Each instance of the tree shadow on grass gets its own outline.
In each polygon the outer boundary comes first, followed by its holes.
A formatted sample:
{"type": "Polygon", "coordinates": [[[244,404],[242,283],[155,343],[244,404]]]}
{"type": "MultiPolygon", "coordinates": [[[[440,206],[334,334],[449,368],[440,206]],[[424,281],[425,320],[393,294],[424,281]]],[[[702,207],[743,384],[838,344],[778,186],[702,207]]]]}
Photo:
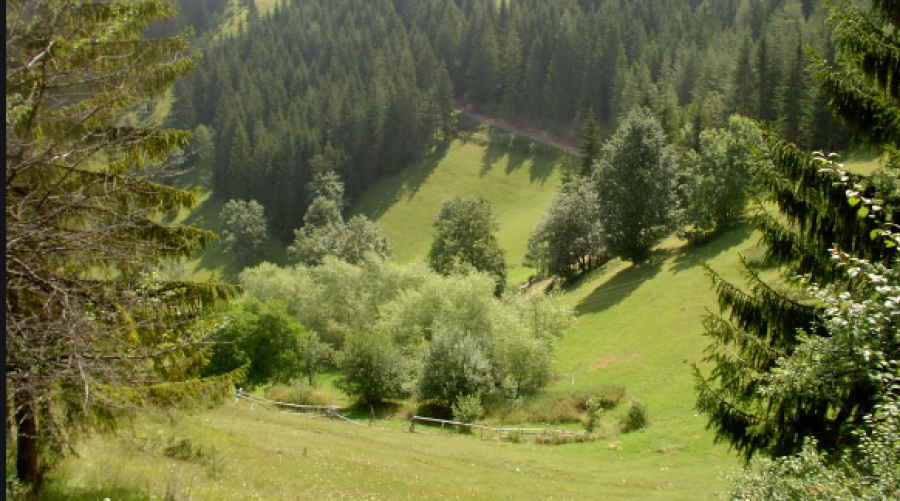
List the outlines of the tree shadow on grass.
{"type": "Polygon", "coordinates": [[[342,409],[339,411],[343,416],[356,421],[366,421],[371,418],[376,419],[384,419],[396,416],[403,408],[403,404],[399,402],[389,401],[384,401],[379,404],[370,406],[365,404],[355,403],[349,407],[342,409]]]}
{"type": "Polygon", "coordinates": [[[483,156],[480,174],[483,177],[491,171],[496,164],[502,160],[504,156],[508,159],[505,169],[505,174],[509,175],[519,170],[530,160],[529,171],[529,181],[542,183],[546,181],[557,167],[557,163],[560,157],[561,153],[551,147],[535,142],[527,137],[515,134],[492,134],[490,143],[483,156]]]}
{"type": "Polygon", "coordinates": [[[118,501],[146,501],[154,498],[143,492],[122,487],[110,486],[72,487],[64,486],[57,482],[51,482],[42,489],[40,499],[43,501],[55,501],[59,500],[76,501],[95,501],[105,499],[110,499],[118,501]]]}
{"type": "Polygon", "coordinates": [[[479,173],[480,177],[487,175],[502,158],[508,154],[509,150],[509,134],[491,134],[490,141],[481,159],[481,169],[479,173]]]}
{"type": "Polygon", "coordinates": [[[699,265],[705,261],[709,261],[735,247],[740,246],[754,231],[753,223],[745,222],[702,243],[685,245],[683,248],[677,249],[672,270],[676,274],[699,265]]]}
{"type": "Polygon", "coordinates": [[[655,277],[660,271],[664,262],[672,252],[668,250],[657,250],[652,252],[650,257],[644,262],[639,264],[634,264],[617,272],[612,278],[596,288],[575,307],[576,315],[601,312],[623,301],[627,298],[645,282],[655,277]]]}
{"type": "Polygon", "coordinates": [[[372,220],[377,220],[382,216],[397,202],[405,195],[408,200],[412,200],[445,156],[449,147],[449,143],[440,143],[435,147],[419,161],[412,164],[396,174],[380,180],[368,190],[376,190],[381,194],[375,199],[368,197],[365,203],[357,206],[354,213],[363,213],[372,220]]]}
{"type": "Polygon", "coordinates": [[[444,157],[445,157],[449,147],[449,143],[444,142],[439,144],[420,161],[415,164],[411,167],[404,170],[401,175],[403,189],[407,194],[407,200],[413,199],[427,179],[433,172],[444,157]]]}
{"type": "Polygon", "coordinates": [[[515,135],[509,140],[508,153],[508,162],[505,170],[506,174],[510,174],[520,169],[528,159],[534,157],[533,153],[529,149],[529,139],[522,136],[515,135]]]}
{"type": "Polygon", "coordinates": [[[530,167],[530,182],[537,182],[544,183],[559,166],[559,162],[562,154],[550,148],[543,147],[536,150],[535,154],[531,156],[532,160],[530,167]]]}
{"type": "MultiPolygon", "coordinates": [[[[209,242],[204,250],[193,255],[200,258],[197,268],[219,274],[217,280],[233,283],[236,282],[239,271],[230,256],[226,254],[220,240],[214,240],[209,242]]],[[[220,220],[220,213],[225,201],[213,195],[201,202],[184,221],[183,225],[188,225],[212,231],[221,237],[222,231],[220,220]]]]}

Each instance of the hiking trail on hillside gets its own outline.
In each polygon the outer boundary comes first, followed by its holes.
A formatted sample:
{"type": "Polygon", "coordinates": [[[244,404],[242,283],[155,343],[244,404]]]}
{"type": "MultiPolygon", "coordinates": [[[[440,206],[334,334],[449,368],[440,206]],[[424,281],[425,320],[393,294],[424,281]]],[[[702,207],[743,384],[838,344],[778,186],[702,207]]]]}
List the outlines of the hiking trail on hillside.
{"type": "Polygon", "coordinates": [[[529,138],[535,141],[565,152],[576,157],[579,156],[578,146],[572,143],[566,139],[552,134],[546,131],[529,127],[511,120],[503,118],[496,118],[481,112],[471,105],[462,105],[458,102],[455,109],[462,114],[490,124],[492,126],[512,132],[529,138]]]}

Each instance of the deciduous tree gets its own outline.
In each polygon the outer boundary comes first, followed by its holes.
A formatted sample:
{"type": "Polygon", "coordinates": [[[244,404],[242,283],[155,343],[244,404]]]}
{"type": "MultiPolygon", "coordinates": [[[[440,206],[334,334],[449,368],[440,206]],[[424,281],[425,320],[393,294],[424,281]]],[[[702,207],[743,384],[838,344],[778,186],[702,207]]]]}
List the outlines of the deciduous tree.
{"type": "Polygon", "coordinates": [[[601,221],[598,214],[597,197],[594,188],[576,180],[564,185],[554,196],[530,237],[525,258],[528,263],[535,266],[541,271],[568,279],[577,273],[587,271],[601,260],[604,253],[604,236],[601,221]]]}
{"type": "Polygon", "coordinates": [[[260,259],[260,255],[266,243],[268,236],[267,226],[263,206],[254,200],[248,202],[241,200],[231,200],[223,206],[221,213],[223,245],[225,250],[235,256],[240,266],[245,267],[255,265],[260,259]]]}
{"type": "Polygon", "coordinates": [[[761,132],[751,120],[734,114],[729,120],[726,128],[705,130],[700,134],[700,152],[688,154],[683,168],[689,178],[684,187],[689,193],[684,202],[683,214],[691,236],[701,238],[710,233],[730,227],[743,215],[750,197],[753,179],[766,161],[766,146],[761,132]]]}
{"type": "Polygon", "coordinates": [[[418,385],[419,398],[435,401],[449,407],[456,403],[460,397],[488,392],[494,386],[494,371],[488,355],[476,338],[466,334],[440,332],[435,334],[422,360],[422,370],[418,385]]]}
{"type": "Polygon", "coordinates": [[[498,224],[494,221],[491,209],[492,205],[488,200],[480,198],[469,198],[453,197],[444,201],[435,220],[435,237],[428,256],[430,266],[439,273],[448,274],[459,269],[459,265],[470,266],[477,270],[487,272],[495,277],[498,295],[502,292],[506,278],[505,260],[494,233],[498,224]]]}
{"type": "Polygon", "coordinates": [[[211,375],[227,373],[247,365],[244,382],[251,386],[256,386],[268,383],[287,383],[304,372],[298,343],[310,336],[301,325],[289,316],[283,303],[273,300],[263,302],[251,296],[235,302],[227,313],[228,325],[213,337],[215,343],[209,365],[204,368],[204,372],[211,375]]]}
{"type": "Polygon", "coordinates": [[[607,249],[611,254],[639,263],[648,257],[650,249],[673,229],[676,218],[676,203],[674,185],[676,177],[677,161],[674,148],[667,144],[665,135],[660,125],[648,109],[636,109],[630,113],[616,132],[605,145],[599,167],[594,171],[592,179],[597,194],[600,222],[603,226],[607,249]]]}

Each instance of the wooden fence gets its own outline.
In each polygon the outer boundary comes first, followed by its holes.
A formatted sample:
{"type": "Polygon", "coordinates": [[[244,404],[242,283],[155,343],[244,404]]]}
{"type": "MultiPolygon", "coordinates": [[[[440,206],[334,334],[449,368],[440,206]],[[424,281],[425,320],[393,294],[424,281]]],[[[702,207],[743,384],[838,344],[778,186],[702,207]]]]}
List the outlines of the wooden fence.
{"type": "Polygon", "coordinates": [[[305,405],[281,402],[266,399],[244,391],[241,389],[236,389],[236,400],[242,398],[248,400],[254,404],[259,404],[265,408],[272,406],[297,410],[302,411],[320,412],[326,414],[335,413],[340,407],[332,405],[305,405]]]}
{"type": "Polygon", "coordinates": [[[485,431],[493,435],[496,440],[510,439],[513,437],[523,438],[528,435],[533,435],[537,437],[549,438],[555,435],[576,436],[587,435],[587,431],[572,431],[549,427],[541,428],[506,427],[502,426],[495,428],[483,425],[418,416],[413,416],[410,420],[410,433],[415,433],[415,428],[416,422],[431,423],[440,424],[440,433],[443,433],[446,426],[454,426],[480,430],[480,439],[484,439],[485,431]]]}
{"type": "MultiPolygon", "coordinates": [[[[479,430],[480,439],[484,440],[486,431],[489,439],[493,438],[499,441],[525,438],[528,434],[537,437],[548,438],[561,435],[574,437],[587,436],[587,431],[572,431],[549,427],[541,428],[506,427],[502,426],[495,428],[485,425],[418,416],[414,416],[409,419],[410,424],[409,433],[416,433],[415,428],[417,422],[439,424],[442,435],[446,427],[451,426],[479,430]]],[[[239,399],[245,399],[253,405],[257,404],[268,410],[273,407],[305,412],[316,412],[330,418],[338,419],[358,425],[365,426],[364,424],[346,417],[337,412],[340,407],[333,405],[305,405],[273,401],[252,394],[237,388],[235,404],[239,399]]],[[[369,426],[372,425],[374,417],[370,419],[369,426]]]]}

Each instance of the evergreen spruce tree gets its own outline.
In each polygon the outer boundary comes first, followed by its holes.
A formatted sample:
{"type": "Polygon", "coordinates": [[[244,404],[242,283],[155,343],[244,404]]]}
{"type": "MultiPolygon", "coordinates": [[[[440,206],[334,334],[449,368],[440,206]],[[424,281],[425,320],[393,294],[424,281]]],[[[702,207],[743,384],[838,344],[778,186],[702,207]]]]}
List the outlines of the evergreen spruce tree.
{"type": "Polygon", "coordinates": [[[630,113],[637,103],[637,92],[635,82],[624,46],[620,45],[618,48],[613,85],[612,97],[610,106],[611,120],[611,125],[618,125],[630,113]]]}
{"type": "Polygon", "coordinates": [[[548,59],[546,57],[545,50],[542,40],[538,39],[531,44],[526,71],[526,93],[529,98],[526,106],[529,116],[536,118],[541,118],[546,116],[547,111],[545,106],[544,93],[544,84],[546,80],[548,59]]]}
{"type": "Polygon", "coordinates": [[[517,114],[525,98],[522,44],[517,31],[511,28],[507,37],[504,49],[501,71],[501,102],[503,112],[512,115],[517,114]]]}
{"type": "Polygon", "coordinates": [[[582,128],[582,133],[580,149],[580,166],[579,175],[582,177],[590,177],[594,164],[599,158],[602,147],[593,108],[591,108],[582,128]]]}
{"type": "Polygon", "coordinates": [[[151,270],[163,260],[186,258],[206,244],[214,235],[196,228],[160,223],[163,215],[197,203],[196,194],[154,183],[150,166],[162,162],[170,148],[187,146],[188,132],[118,125],[122,114],[159,96],[180,76],[190,71],[197,59],[185,55],[188,34],[155,40],[142,39],[143,29],[151,22],[175,15],[167,0],[88,2],[69,0],[8,0],[7,7],[6,305],[6,370],[8,429],[14,431],[17,477],[37,492],[42,476],[55,457],[69,450],[82,432],[113,427],[118,420],[141,406],[185,404],[194,400],[206,400],[229,391],[234,373],[210,380],[195,379],[196,369],[203,364],[206,349],[199,349],[215,328],[208,316],[220,301],[235,295],[233,286],[157,279],[151,270]]]}
{"type": "MultiPolygon", "coordinates": [[[[859,437],[851,432],[859,428],[878,402],[880,384],[871,378],[845,378],[840,386],[785,393],[766,385],[779,357],[790,357],[799,343],[798,332],[802,330],[810,336],[825,335],[814,305],[793,294],[773,289],[748,267],[749,288],[736,287],[709,270],[718,294],[722,315],[710,314],[705,321],[707,335],[713,339],[706,360],[714,365],[709,375],[695,367],[698,395],[697,406],[707,417],[719,440],[726,440],[748,460],[756,453],[778,456],[799,452],[806,437],[816,438],[822,452],[850,448],[859,437]]],[[[805,276],[808,282],[839,287],[853,287],[840,262],[832,258],[832,249],[889,267],[896,265],[896,242],[883,236],[896,228],[896,211],[900,203],[896,190],[877,190],[864,178],[827,168],[829,164],[783,139],[771,137],[775,165],[762,176],[770,201],[778,208],[780,215],[763,214],[758,218],[770,263],[783,266],[789,276],[805,276]]],[[[834,67],[820,61],[816,77],[823,91],[830,96],[836,113],[857,136],[885,151],[895,151],[900,137],[900,94],[897,83],[900,76],[900,38],[894,28],[900,21],[900,9],[896,2],[873,1],[871,16],[849,3],[833,8],[830,16],[841,66],[834,67]]],[[[888,359],[900,357],[900,349],[894,341],[888,359]]]]}
{"type": "Polygon", "coordinates": [[[467,88],[472,100],[479,103],[486,103],[491,101],[496,97],[499,80],[500,61],[499,46],[493,25],[487,24],[481,33],[474,47],[467,72],[467,88]]]}
{"type": "Polygon", "coordinates": [[[433,98],[435,105],[439,111],[439,123],[440,139],[445,143],[450,142],[456,129],[456,116],[454,113],[454,97],[453,84],[446,66],[440,65],[438,71],[438,75],[433,98]]]}
{"type": "Polygon", "coordinates": [[[807,63],[803,53],[802,41],[798,38],[794,56],[790,59],[788,67],[776,91],[776,106],[779,118],[776,123],[780,135],[785,139],[796,144],[801,148],[808,148],[808,119],[810,102],[809,87],[810,83],[808,74],[806,69],[807,63]]]}
{"type": "Polygon", "coordinates": [[[755,59],[755,71],[758,78],[757,94],[758,102],[758,110],[756,115],[760,120],[771,121],[775,119],[775,90],[778,83],[778,72],[776,67],[773,62],[773,54],[771,48],[771,44],[767,38],[763,35],[760,39],[755,59]]]}
{"type": "Polygon", "coordinates": [[[739,55],[734,72],[733,81],[729,102],[731,111],[749,117],[754,117],[758,109],[755,98],[757,95],[757,75],[755,74],[752,62],[752,39],[748,36],[746,36],[739,55]]]}

